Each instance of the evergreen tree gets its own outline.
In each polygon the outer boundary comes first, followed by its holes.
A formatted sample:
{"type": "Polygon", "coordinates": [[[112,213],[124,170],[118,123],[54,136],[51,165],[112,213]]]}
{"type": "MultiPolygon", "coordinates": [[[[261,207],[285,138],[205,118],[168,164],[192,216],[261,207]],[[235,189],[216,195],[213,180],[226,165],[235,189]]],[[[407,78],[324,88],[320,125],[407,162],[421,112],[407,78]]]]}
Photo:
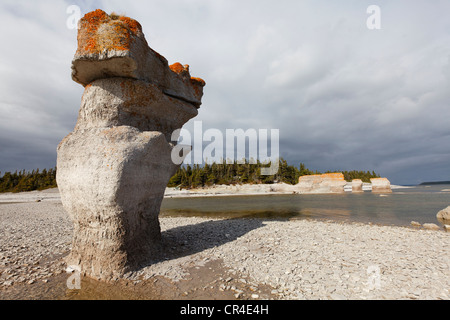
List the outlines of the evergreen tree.
{"type": "Polygon", "coordinates": [[[52,169],[44,170],[41,173],[39,169],[32,170],[31,172],[26,172],[26,170],[16,171],[13,173],[9,172],[5,172],[3,176],[0,176],[0,192],[18,192],[38,190],[44,190],[44,189],[57,187],[56,178],[56,168],[52,169]]]}

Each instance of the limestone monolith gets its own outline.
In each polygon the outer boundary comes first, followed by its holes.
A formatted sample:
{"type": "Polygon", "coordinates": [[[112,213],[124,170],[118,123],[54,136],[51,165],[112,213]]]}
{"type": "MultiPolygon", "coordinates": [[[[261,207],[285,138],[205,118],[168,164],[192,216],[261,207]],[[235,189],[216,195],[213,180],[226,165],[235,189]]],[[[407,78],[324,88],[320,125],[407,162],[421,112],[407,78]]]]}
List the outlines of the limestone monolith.
{"type": "Polygon", "coordinates": [[[57,152],[57,181],[63,205],[74,223],[72,249],[66,260],[68,265],[80,267],[82,273],[94,278],[104,280],[116,279],[146,262],[160,241],[161,236],[158,216],[167,183],[179,166],[172,161],[172,151],[177,143],[171,140],[172,133],[198,114],[205,83],[202,79],[190,77],[189,66],[178,63],[169,66],[166,59],[148,46],[139,23],[131,18],[107,14],[100,9],[85,15],[80,21],[78,36],[78,48],[72,63],[72,79],[85,87],[75,129],[60,142],[57,152]]]}

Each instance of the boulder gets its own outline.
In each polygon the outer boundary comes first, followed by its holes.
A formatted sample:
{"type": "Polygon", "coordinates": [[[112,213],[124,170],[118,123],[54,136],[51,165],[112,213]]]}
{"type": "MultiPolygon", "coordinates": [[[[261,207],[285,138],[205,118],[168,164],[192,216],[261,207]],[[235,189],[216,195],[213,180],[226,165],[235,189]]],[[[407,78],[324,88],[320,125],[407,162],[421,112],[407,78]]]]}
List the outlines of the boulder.
{"type": "Polygon", "coordinates": [[[372,192],[375,193],[390,193],[392,192],[390,182],[387,178],[372,178],[370,179],[372,186],[372,192]]]}
{"type": "Polygon", "coordinates": [[[437,213],[437,217],[438,219],[450,221],[450,206],[448,206],[448,207],[442,210],[437,213]]]}
{"type": "Polygon", "coordinates": [[[326,173],[328,174],[312,175],[307,175],[299,177],[299,182],[295,186],[298,193],[345,193],[344,188],[347,182],[346,182],[342,173],[326,173]]]}
{"type": "Polygon", "coordinates": [[[80,267],[82,273],[93,278],[104,280],[115,279],[151,260],[152,255],[159,247],[161,235],[158,215],[168,181],[180,166],[173,163],[171,155],[176,143],[170,140],[172,133],[198,114],[204,84],[203,80],[192,80],[187,66],[169,67],[165,59],[147,46],[140,24],[133,19],[108,15],[99,9],[81,18],[78,39],[78,47],[72,66],[74,80],[85,87],[75,129],[60,142],[57,151],[57,181],[63,206],[75,224],[71,251],[66,259],[67,265],[80,267]]]}
{"type": "Polygon", "coordinates": [[[415,221],[411,221],[411,225],[416,227],[420,227],[422,225],[420,223],[415,221]]]}
{"type": "Polygon", "coordinates": [[[433,230],[440,230],[440,227],[437,225],[433,223],[425,223],[424,225],[423,223],[423,227],[424,229],[433,230]]]}

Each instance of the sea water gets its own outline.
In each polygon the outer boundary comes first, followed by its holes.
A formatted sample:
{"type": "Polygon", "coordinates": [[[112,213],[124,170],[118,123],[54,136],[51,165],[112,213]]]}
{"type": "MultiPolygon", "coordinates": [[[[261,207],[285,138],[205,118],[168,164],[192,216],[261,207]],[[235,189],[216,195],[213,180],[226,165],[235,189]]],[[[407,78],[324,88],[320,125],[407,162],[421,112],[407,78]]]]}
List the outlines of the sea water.
{"type": "Polygon", "coordinates": [[[347,192],[343,194],[300,194],[232,196],[165,198],[162,204],[161,216],[197,216],[213,218],[253,218],[276,219],[302,219],[306,218],[368,223],[383,225],[409,226],[412,220],[421,223],[430,223],[443,224],[436,217],[437,212],[450,205],[450,185],[442,185],[424,186],[420,185],[408,188],[394,189],[392,193],[386,194],[378,194],[368,191],[361,193],[355,193],[347,192]]]}

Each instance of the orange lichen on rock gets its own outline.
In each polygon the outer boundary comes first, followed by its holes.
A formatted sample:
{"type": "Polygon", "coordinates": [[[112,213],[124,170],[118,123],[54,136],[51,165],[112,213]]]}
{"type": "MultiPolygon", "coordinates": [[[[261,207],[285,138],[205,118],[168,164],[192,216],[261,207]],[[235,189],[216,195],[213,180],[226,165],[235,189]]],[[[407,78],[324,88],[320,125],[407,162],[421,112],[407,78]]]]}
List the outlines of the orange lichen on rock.
{"type": "Polygon", "coordinates": [[[140,24],[135,20],[127,17],[121,16],[117,19],[114,15],[112,17],[102,10],[98,9],[86,14],[80,21],[80,30],[78,36],[78,54],[86,53],[91,54],[100,53],[106,50],[129,50],[134,37],[143,32],[140,24]],[[100,28],[103,24],[105,27],[100,28]]]}
{"type": "Polygon", "coordinates": [[[196,77],[191,77],[191,82],[192,84],[201,85],[202,87],[206,85],[206,83],[203,79],[196,77]]]}
{"type": "Polygon", "coordinates": [[[191,87],[193,88],[196,97],[197,97],[201,98],[203,95],[203,88],[206,84],[204,80],[200,78],[195,77],[191,77],[190,80],[191,87]]]}
{"type": "Polygon", "coordinates": [[[177,62],[169,66],[170,70],[177,74],[179,76],[185,81],[189,80],[191,77],[189,71],[189,65],[182,65],[181,63],[177,62]]]}
{"type": "Polygon", "coordinates": [[[169,66],[172,71],[178,74],[186,70],[185,69],[185,68],[181,63],[177,62],[169,66]]]}
{"type": "Polygon", "coordinates": [[[82,27],[79,29],[84,31],[79,33],[78,35],[79,49],[83,47],[84,51],[91,52],[95,51],[97,45],[96,36],[97,31],[100,24],[106,22],[110,20],[110,17],[102,10],[98,9],[88,13],[80,20],[80,26],[82,27]],[[83,46],[79,45],[84,42],[85,42],[83,46]]]}
{"type": "Polygon", "coordinates": [[[201,99],[203,95],[203,88],[206,84],[203,79],[191,77],[188,65],[177,62],[169,66],[168,61],[161,55],[149,47],[142,30],[141,24],[133,19],[113,13],[109,15],[99,9],[85,15],[80,21],[80,28],[78,32],[78,48],[72,63],[72,76],[73,80],[85,86],[93,81],[104,78],[120,77],[146,81],[155,85],[165,94],[190,103],[197,108],[201,105],[201,99]]]}
{"type": "Polygon", "coordinates": [[[329,173],[313,175],[306,175],[299,177],[299,182],[306,181],[310,181],[315,180],[319,181],[328,180],[338,180],[345,181],[343,173],[338,172],[340,173],[338,173],[329,173]]]}
{"type": "Polygon", "coordinates": [[[344,176],[342,172],[341,174],[340,172],[338,173],[326,173],[321,175],[322,179],[323,178],[331,179],[344,180],[344,176]]]}
{"type": "Polygon", "coordinates": [[[96,30],[96,29],[100,23],[106,22],[110,20],[110,18],[108,14],[102,10],[101,9],[97,9],[97,10],[87,13],[81,20],[81,22],[86,22],[88,25],[96,30]]]}
{"type": "Polygon", "coordinates": [[[119,20],[125,23],[129,28],[132,33],[136,35],[140,32],[142,32],[142,28],[141,24],[137,21],[128,17],[121,16],[120,15],[119,20]]]}

